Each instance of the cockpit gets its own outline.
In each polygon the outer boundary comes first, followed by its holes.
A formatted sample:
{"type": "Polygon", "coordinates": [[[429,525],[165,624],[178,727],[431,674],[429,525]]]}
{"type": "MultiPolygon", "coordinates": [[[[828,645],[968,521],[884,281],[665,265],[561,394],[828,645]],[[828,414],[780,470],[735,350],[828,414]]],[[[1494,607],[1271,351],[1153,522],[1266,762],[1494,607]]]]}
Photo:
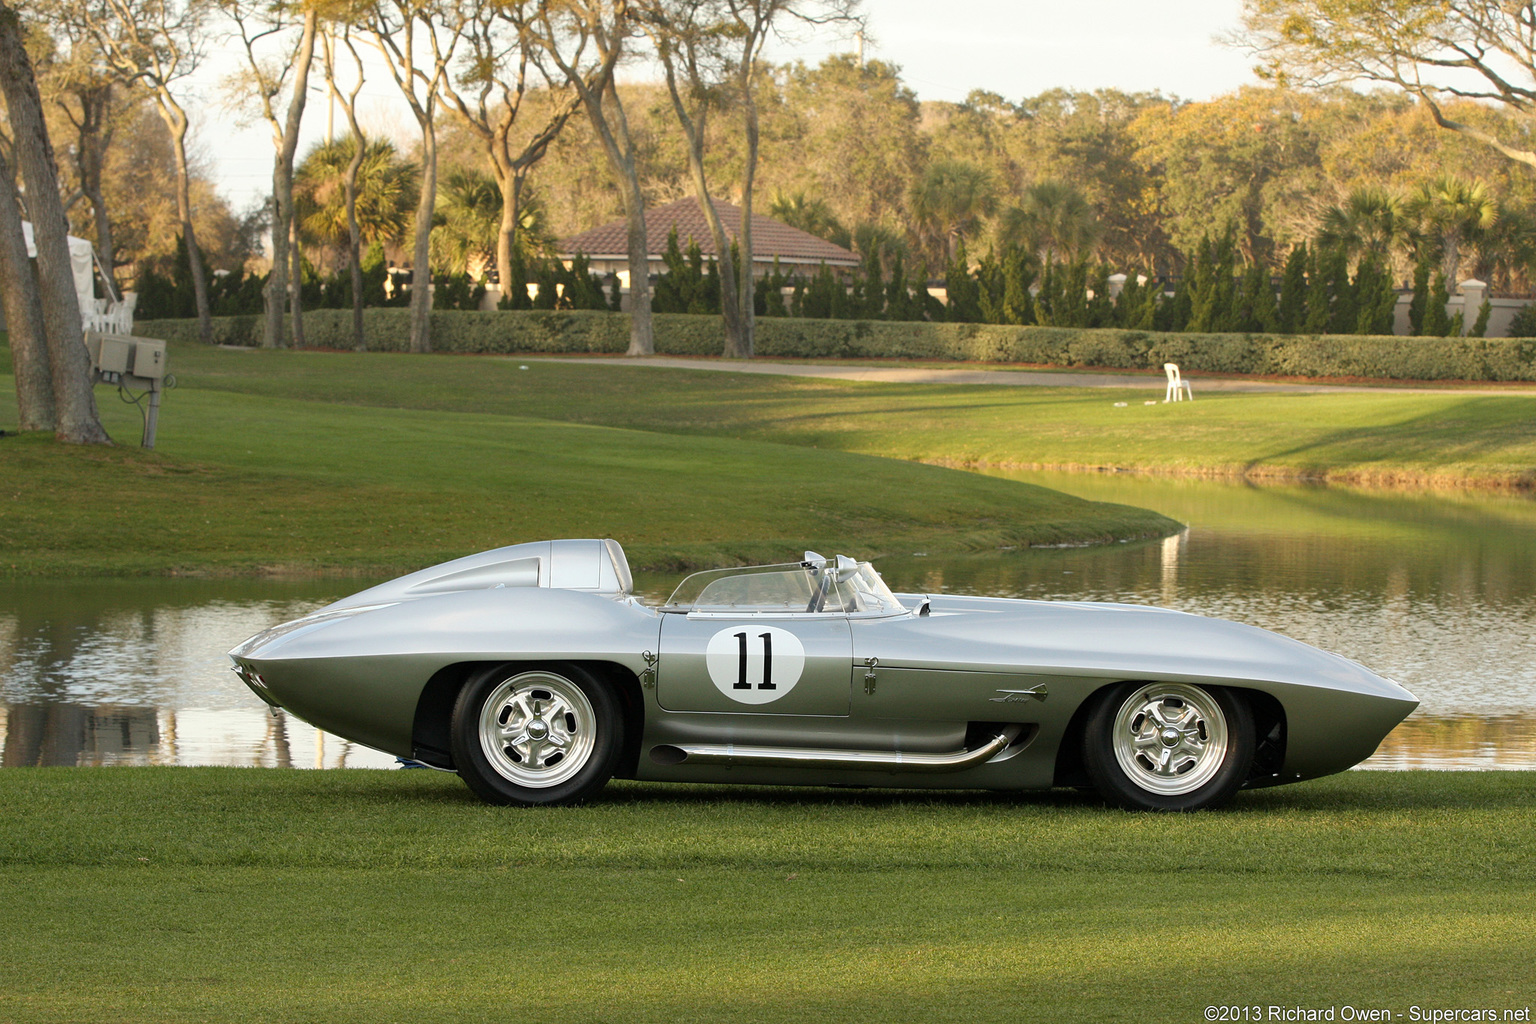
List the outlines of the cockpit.
{"type": "Polygon", "coordinates": [[[829,559],[809,551],[799,563],[709,570],[687,576],[659,610],[665,613],[782,614],[830,614],[893,615],[907,612],[868,562],[858,562],[844,555],[829,559]]]}

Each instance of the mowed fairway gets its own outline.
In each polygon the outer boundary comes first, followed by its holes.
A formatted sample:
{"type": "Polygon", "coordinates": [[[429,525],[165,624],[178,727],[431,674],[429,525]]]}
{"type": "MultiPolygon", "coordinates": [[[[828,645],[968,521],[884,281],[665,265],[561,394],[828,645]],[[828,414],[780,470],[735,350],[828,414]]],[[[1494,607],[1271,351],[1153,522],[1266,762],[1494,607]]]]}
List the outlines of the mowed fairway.
{"type": "Polygon", "coordinates": [[[328,353],[235,352],[178,345],[171,355],[179,371],[199,387],[251,394],[427,409],[465,408],[650,431],[751,439],[953,465],[1112,467],[1195,474],[1237,474],[1448,486],[1529,486],[1536,482],[1536,390],[1518,390],[1503,394],[1375,391],[1325,394],[1200,392],[1195,402],[1145,405],[1163,390],[872,383],[498,357],[367,355],[328,353]]]}
{"type": "MultiPolygon", "coordinates": [[[[19,575],[332,571],[397,572],[503,544],[556,537],[610,536],[622,541],[639,569],[782,561],[812,546],[867,557],[918,550],[963,551],[1045,544],[1100,542],[1164,535],[1179,528],[1172,520],[1140,509],[1088,502],[1043,488],[897,460],[733,436],[574,422],[558,414],[558,398],[528,411],[504,364],[446,358],[409,359],[284,353],[197,352],[178,348],[180,386],[166,396],[156,451],[138,451],[139,414],[104,386],[96,389],[103,416],[121,447],[75,450],[41,437],[0,438],[0,572],[19,575]],[[306,367],[285,396],[208,388],[197,365],[212,354],[236,366],[271,366],[267,384],[306,367]],[[345,382],[371,373],[385,376],[401,393],[358,401],[345,382]],[[425,406],[410,399],[433,392],[442,400],[425,406]]],[[[598,401],[666,416],[661,399],[639,390],[599,394],[574,375],[563,383],[570,404],[598,401]]],[[[13,384],[0,377],[0,422],[14,422],[13,384]]]]}
{"type": "Polygon", "coordinates": [[[503,810],[478,805],[456,779],[431,772],[150,769],[12,769],[0,774],[0,895],[7,912],[0,938],[0,1020],[440,1021],[1198,1021],[1209,1004],[1382,1007],[1522,1007],[1536,1001],[1530,978],[1536,911],[1536,793],[1523,773],[1362,773],[1241,795],[1229,811],[1186,816],[1124,814],[1077,796],[756,790],[615,783],[594,803],[574,809],[503,810]]]}

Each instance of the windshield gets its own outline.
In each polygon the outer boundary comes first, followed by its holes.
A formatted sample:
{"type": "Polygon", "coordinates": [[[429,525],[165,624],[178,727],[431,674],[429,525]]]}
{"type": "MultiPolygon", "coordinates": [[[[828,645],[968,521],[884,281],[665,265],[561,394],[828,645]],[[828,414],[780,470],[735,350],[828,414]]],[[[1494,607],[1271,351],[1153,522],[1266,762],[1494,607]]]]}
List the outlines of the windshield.
{"type": "Polygon", "coordinates": [[[906,611],[869,563],[861,562],[852,567],[825,566],[803,563],[711,570],[691,575],[682,581],[661,610],[672,612],[769,613],[857,613],[894,614],[906,611]]]}

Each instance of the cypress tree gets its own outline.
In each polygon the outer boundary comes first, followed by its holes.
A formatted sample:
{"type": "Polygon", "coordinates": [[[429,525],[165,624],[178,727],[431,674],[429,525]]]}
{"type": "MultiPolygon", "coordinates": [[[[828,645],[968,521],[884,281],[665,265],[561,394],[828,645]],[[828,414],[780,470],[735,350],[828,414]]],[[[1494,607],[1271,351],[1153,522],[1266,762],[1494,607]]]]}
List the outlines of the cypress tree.
{"type": "Polygon", "coordinates": [[[1319,335],[1328,333],[1332,315],[1332,296],[1326,255],[1321,249],[1313,248],[1307,262],[1307,283],[1304,320],[1300,332],[1311,335],[1319,335]]]}
{"type": "Polygon", "coordinates": [[[946,276],[947,307],[948,320],[975,323],[981,320],[978,283],[969,270],[968,258],[963,240],[958,244],[954,260],[949,265],[946,276]]]}
{"type": "Polygon", "coordinates": [[[1043,267],[1040,287],[1036,300],[1036,322],[1041,325],[1055,326],[1059,323],[1055,318],[1058,303],[1056,296],[1058,273],[1054,260],[1048,260],[1043,267]]]}
{"type": "Polygon", "coordinates": [[[1421,336],[1425,334],[1425,317],[1429,302],[1429,288],[1431,268],[1428,258],[1420,260],[1416,266],[1413,281],[1413,294],[1408,313],[1411,336],[1421,336]]]}
{"type": "Polygon", "coordinates": [[[882,319],[886,317],[886,299],[880,254],[877,249],[871,251],[865,260],[861,314],[864,319],[882,319]]]}
{"type": "Polygon", "coordinates": [[[891,320],[906,322],[922,320],[922,311],[921,306],[912,293],[907,277],[902,256],[899,252],[893,255],[890,270],[890,279],[885,289],[886,317],[891,320]]]}
{"type": "Polygon", "coordinates": [[[1353,332],[1357,326],[1359,311],[1355,288],[1349,276],[1347,257],[1342,248],[1336,247],[1327,251],[1321,260],[1332,298],[1328,328],[1328,333],[1339,334],[1348,334],[1353,332]]]}
{"type": "Polygon", "coordinates": [[[1109,295],[1109,266],[1101,264],[1095,273],[1086,290],[1093,292],[1093,297],[1086,300],[1086,326],[1095,328],[1110,326],[1114,323],[1115,307],[1109,295]]]}
{"type": "Polygon", "coordinates": [[[1058,289],[1058,297],[1063,317],[1060,321],[1063,326],[1083,327],[1088,325],[1088,265],[1086,256],[1063,267],[1063,273],[1059,275],[1060,285],[1058,289]]]}
{"type": "Polygon", "coordinates": [[[1004,288],[1003,305],[1003,323],[1023,325],[1035,323],[1034,301],[1030,293],[1034,275],[1030,259],[1021,247],[1013,246],[1007,250],[1003,263],[1004,288]]]}
{"type": "Polygon", "coordinates": [[[1001,324],[1005,322],[1004,311],[1004,300],[1005,284],[1000,263],[992,250],[981,260],[976,271],[978,308],[983,322],[991,324],[1001,324]]]}
{"type": "Polygon", "coordinates": [[[1428,295],[1423,324],[1423,332],[1425,336],[1449,337],[1455,335],[1457,325],[1446,309],[1450,297],[1445,275],[1441,272],[1436,272],[1428,295]]]}
{"type": "Polygon", "coordinates": [[[1389,271],[1383,268],[1372,255],[1361,260],[1356,272],[1355,291],[1358,312],[1355,333],[1361,335],[1391,335],[1393,331],[1397,296],[1389,271]]]}
{"type": "Polygon", "coordinates": [[[1156,326],[1159,331],[1182,332],[1188,329],[1192,307],[1191,288],[1191,278],[1187,272],[1177,283],[1173,294],[1167,301],[1160,304],[1156,316],[1156,326]]]}
{"type": "Polygon", "coordinates": [[[1273,329],[1277,316],[1276,298],[1269,269],[1262,263],[1255,261],[1245,273],[1239,291],[1238,304],[1232,330],[1248,333],[1268,332],[1273,329]]]}
{"type": "Polygon", "coordinates": [[[1213,258],[1211,243],[1208,236],[1203,238],[1196,253],[1192,255],[1187,265],[1186,274],[1189,284],[1190,311],[1185,330],[1198,333],[1210,332],[1213,328],[1215,296],[1211,263],[1213,258]]]}
{"type": "Polygon", "coordinates": [[[1280,334],[1295,334],[1301,329],[1305,321],[1306,313],[1307,281],[1306,275],[1308,254],[1305,244],[1299,244],[1289,254],[1284,270],[1280,296],[1277,304],[1273,329],[1280,334]]]}

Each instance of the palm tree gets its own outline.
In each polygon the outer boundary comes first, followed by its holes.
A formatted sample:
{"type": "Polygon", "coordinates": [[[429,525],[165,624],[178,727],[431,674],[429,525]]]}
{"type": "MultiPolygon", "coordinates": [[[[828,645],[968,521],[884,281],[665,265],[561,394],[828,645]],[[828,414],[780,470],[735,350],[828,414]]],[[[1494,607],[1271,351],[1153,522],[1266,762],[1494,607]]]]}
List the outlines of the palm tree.
{"type": "Polygon", "coordinates": [[[1404,213],[1404,200],[1396,193],[1380,188],[1366,186],[1353,189],[1342,203],[1324,210],[1317,241],[1324,246],[1341,248],[1351,260],[1374,254],[1382,264],[1390,264],[1393,249],[1406,240],[1410,224],[1404,213]]]}
{"type": "Polygon", "coordinates": [[[999,217],[998,238],[1003,245],[1017,245],[1037,254],[1043,263],[1050,263],[1058,253],[1070,257],[1090,253],[1102,238],[1102,226],[1092,205],[1074,185],[1058,180],[1044,180],[1027,188],[1019,204],[1005,209],[999,217]]]}
{"type": "MultiPolygon", "coordinates": [[[[444,176],[439,186],[432,242],[433,264],[436,269],[452,273],[466,273],[477,280],[495,265],[495,254],[503,209],[503,197],[494,177],[478,170],[455,168],[444,176]]],[[[542,207],[535,195],[525,191],[519,201],[517,230],[513,233],[513,246],[524,265],[553,249],[553,242],[544,228],[542,207]]]]}
{"type": "Polygon", "coordinates": [[[768,215],[775,220],[847,248],[850,243],[850,233],[838,220],[824,199],[809,197],[803,190],[788,194],[777,192],[768,207],[768,215]]]}
{"type": "Polygon", "coordinates": [[[1423,231],[1437,242],[1441,253],[1446,281],[1450,287],[1456,288],[1462,247],[1477,240],[1480,235],[1497,221],[1499,214],[1497,200],[1482,182],[1470,182],[1455,175],[1443,174],[1421,186],[1411,197],[1407,205],[1408,214],[1417,221],[1423,231]]]}
{"type": "Polygon", "coordinates": [[[997,187],[992,175],[983,167],[966,161],[947,160],[931,163],[909,192],[908,204],[913,217],[928,236],[942,247],[946,261],[953,261],[957,244],[977,227],[983,218],[991,216],[997,206],[997,187]]]}
{"type": "MultiPolygon", "coordinates": [[[[366,142],[363,162],[358,174],[356,209],[362,239],[366,242],[394,243],[403,237],[413,221],[419,172],[414,164],[402,160],[394,144],[385,138],[366,142]]],[[[302,236],[312,244],[343,250],[350,242],[345,199],[345,173],[357,143],[349,136],[313,147],[295,171],[295,210],[302,236]]]]}

